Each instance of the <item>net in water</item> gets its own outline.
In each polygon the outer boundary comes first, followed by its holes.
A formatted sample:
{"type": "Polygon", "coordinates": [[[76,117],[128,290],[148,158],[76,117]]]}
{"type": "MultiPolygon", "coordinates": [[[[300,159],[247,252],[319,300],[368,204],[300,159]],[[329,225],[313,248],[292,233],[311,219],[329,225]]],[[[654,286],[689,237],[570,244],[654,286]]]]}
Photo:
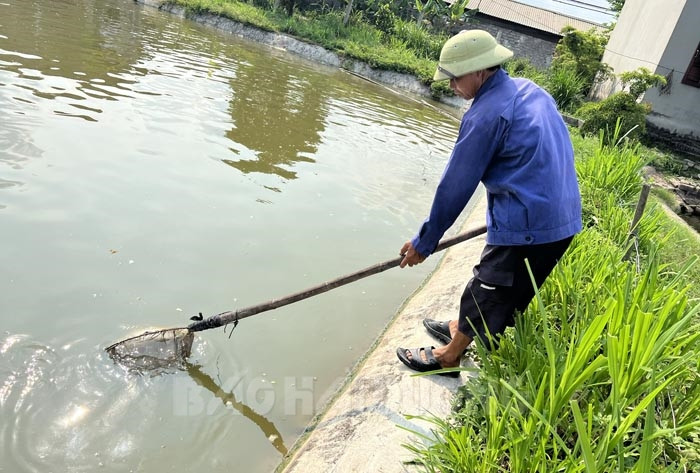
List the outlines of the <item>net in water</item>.
{"type": "Polygon", "coordinates": [[[118,342],[106,348],[107,353],[117,363],[127,369],[143,373],[148,372],[157,373],[173,369],[184,369],[185,363],[190,354],[195,333],[186,328],[175,328],[148,332],[118,342]]]}

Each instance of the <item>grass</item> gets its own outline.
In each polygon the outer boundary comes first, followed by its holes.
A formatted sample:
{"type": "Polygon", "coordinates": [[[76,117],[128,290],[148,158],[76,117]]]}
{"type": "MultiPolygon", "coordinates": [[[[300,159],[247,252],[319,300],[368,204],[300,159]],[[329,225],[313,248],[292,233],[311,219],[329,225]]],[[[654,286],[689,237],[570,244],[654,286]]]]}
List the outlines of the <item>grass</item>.
{"type": "Polygon", "coordinates": [[[685,236],[665,213],[653,201],[642,218],[632,260],[625,259],[629,227],[642,183],[641,169],[645,162],[638,146],[613,147],[575,138],[578,170],[587,224],[514,329],[507,331],[498,350],[487,354],[479,344],[480,374],[462,388],[462,404],[451,419],[433,419],[433,436],[421,436],[422,441],[408,446],[425,472],[635,472],[700,471],[700,339],[697,294],[692,294],[699,266],[685,256],[697,253],[697,237],[689,244],[685,236]]]}
{"type": "Polygon", "coordinates": [[[183,6],[188,14],[199,14],[210,13],[234,20],[238,22],[256,27],[266,31],[279,31],[278,22],[272,12],[261,9],[247,3],[228,0],[167,0],[162,3],[183,6]]]}
{"type": "Polygon", "coordinates": [[[683,163],[684,160],[697,161],[697,158],[693,159],[693,157],[670,149],[664,145],[652,143],[649,139],[643,139],[642,151],[649,163],[662,173],[666,175],[681,176],[693,178],[698,178],[697,173],[683,163]]]}
{"type": "Polygon", "coordinates": [[[677,199],[674,193],[664,188],[656,187],[652,189],[652,194],[657,198],[659,202],[675,212],[678,207],[677,199]]]}

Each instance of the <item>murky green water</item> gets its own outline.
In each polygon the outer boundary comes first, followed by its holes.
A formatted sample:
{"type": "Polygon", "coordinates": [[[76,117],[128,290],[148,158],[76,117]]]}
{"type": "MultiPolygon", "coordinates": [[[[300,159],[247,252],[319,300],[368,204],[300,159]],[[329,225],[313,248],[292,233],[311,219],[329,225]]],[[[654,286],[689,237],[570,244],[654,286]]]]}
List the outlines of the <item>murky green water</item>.
{"type": "Polygon", "coordinates": [[[114,365],[102,350],[111,342],[150,327],[180,326],[200,310],[207,315],[263,302],[393,257],[422,221],[456,132],[456,123],[433,110],[333,69],[321,67],[272,49],[240,40],[125,0],[0,0],[0,419],[0,471],[247,471],[271,471],[353,364],[431,268],[396,269],[309,300],[242,321],[230,339],[221,330],[197,333],[190,369],[164,376],[135,376],[114,365]]]}
{"type": "Polygon", "coordinates": [[[690,226],[698,232],[700,232],[700,217],[696,215],[681,215],[681,219],[682,217],[690,226]]]}

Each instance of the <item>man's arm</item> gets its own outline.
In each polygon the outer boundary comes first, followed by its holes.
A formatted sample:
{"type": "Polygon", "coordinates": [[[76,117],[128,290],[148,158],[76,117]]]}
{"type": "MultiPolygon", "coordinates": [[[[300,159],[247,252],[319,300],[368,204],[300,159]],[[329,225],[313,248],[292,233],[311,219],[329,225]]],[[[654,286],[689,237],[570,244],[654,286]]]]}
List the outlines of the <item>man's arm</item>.
{"type": "Polygon", "coordinates": [[[424,259],[432,253],[447,229],[449,229],[462,211],[475,191],[500,144],[506,125],[505,119],[498,117],[490,123],[473,123],[469,120],[464,122],[451,156],[444,171],[434,197],[430,213],[418,233],[410,242],[414,250],[424,259]]]}

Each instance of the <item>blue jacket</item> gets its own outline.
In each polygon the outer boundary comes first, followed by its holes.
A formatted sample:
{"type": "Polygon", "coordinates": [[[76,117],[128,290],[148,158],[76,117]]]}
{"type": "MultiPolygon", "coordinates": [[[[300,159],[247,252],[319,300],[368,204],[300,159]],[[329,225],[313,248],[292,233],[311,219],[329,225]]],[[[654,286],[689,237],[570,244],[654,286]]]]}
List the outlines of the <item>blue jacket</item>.
{"type": "Polygon", "coordinates": [[[471,106],[462,119],[456,144],[438,185],[430,213],[412,242],[416,251],[426,257],[432,253],[446,230],[452,225],[464,208],[481,180],[486,188],[488,201],[487,226],[487,243],[494,245],[522,245],[547,243],[560,240],[573,235],[581,230],[581,202],[574,162],[573,150],[568,130],[551,96],[529,80],[509,77],[505,70],[499,69],[479,89],[471,106]]]}

